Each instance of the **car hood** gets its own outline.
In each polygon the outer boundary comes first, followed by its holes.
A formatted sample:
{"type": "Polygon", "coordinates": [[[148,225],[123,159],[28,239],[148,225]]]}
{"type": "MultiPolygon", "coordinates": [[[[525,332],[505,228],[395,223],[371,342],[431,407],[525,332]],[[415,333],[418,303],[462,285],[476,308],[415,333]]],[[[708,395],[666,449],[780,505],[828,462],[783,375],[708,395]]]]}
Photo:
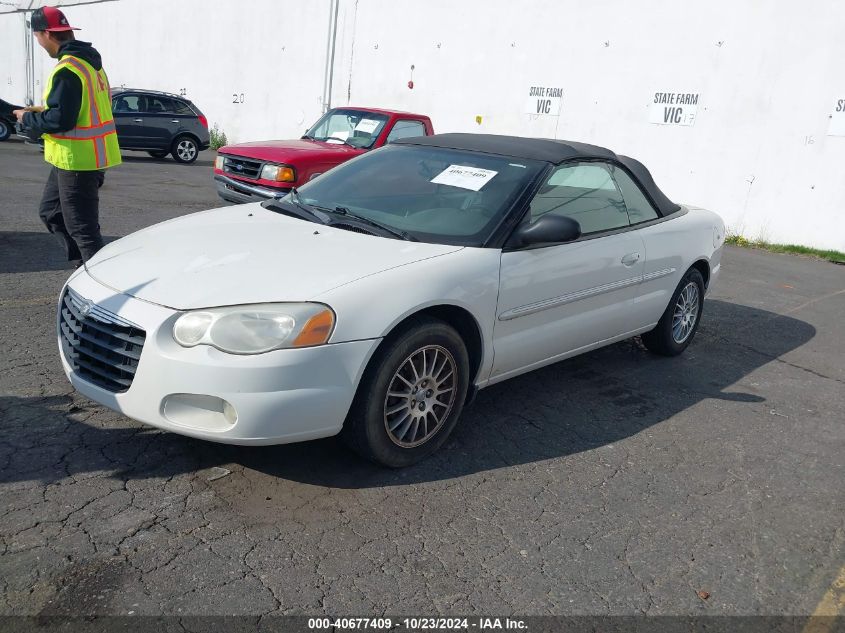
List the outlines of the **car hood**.
{"type": "Polygon", "coordinates": [[[300,140],[282,140],[258,141],[225,146],[219,149],[218,153],[265,161],[294,163],[298,160],[311,160],[318,159],[322,161],[331,160],[345,161],[362,153],[362,150],[343,144],[302,139],[300,140]]]}
{"type": "Polygon", "coordinates": [[[362,234],[288,217],[266,209],[256,203],[202,212],[168,221],[134,233],[108,245],[86,264],[87,271],[94,279],[118,292],[174,309],[189,309],[264,302],[314,300],[327,291],[382,271],[461,250],[459,246],[419,243],[362,234]]]}

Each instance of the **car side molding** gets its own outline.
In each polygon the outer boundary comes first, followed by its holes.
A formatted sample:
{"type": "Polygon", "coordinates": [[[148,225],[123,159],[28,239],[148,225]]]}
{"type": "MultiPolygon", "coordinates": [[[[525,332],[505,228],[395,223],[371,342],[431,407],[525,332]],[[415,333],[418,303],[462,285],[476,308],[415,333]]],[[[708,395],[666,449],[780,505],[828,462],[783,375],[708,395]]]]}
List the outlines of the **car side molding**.
{"type": "Polygon", "coordinates": [[[676,272],[676,268],[667,268],[643,275],[622,280],[548,299],[514,308],[502,313],[498,317],[498,321],[507,321],[539,312],[556,307],[599,295],[616,290],[667,276],[676,272]]]}

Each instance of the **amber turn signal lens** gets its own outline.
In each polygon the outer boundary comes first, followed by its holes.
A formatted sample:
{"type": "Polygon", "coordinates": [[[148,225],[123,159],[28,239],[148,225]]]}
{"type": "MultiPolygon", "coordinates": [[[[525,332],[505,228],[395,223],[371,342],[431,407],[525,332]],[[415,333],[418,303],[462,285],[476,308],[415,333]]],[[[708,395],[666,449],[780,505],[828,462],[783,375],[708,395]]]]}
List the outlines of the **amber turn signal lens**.
{"type": "Polygon", "coordinates": [[[290,167],[279,167],[276,178],[277,181],[282,182],[294,182],[296,178],[295,177],[294,169],[290,167]]]}
{"type": "Polygon", "coordinates": [[[325,344],[328,340],[332,332],[334,324],[334,313],[330,310],[326,309],[308,320],[301,332],[293,342],[293,347],[304,347],[325,344]]]}

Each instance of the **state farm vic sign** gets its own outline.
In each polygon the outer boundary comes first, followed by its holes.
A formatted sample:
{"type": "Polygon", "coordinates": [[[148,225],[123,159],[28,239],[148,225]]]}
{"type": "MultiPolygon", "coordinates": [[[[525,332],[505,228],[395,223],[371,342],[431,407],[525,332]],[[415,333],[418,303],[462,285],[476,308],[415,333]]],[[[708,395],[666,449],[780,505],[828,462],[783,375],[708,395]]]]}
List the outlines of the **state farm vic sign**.
{"type": "Polygon", "coordinates": [[[540,85],[529,87],[527,100],[525,103],[524,113],[531,115],[538,115],[559,116],[562,103],[562,89],[558,87],[552,87],[540,85]]]}
{"type": "Polygon", "coordinates": [[[655,92],[649,110],[649,123],[668,125],[691,126],[695,123],[700,94],[683,92],[655,92]]]}

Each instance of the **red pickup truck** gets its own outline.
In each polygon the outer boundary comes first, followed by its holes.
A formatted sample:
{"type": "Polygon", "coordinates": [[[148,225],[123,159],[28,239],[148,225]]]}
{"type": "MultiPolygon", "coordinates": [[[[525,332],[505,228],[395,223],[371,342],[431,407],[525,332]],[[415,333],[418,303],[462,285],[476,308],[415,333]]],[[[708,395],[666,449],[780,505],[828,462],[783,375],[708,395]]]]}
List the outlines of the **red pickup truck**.
{"type": "Polygon", "coordinates": [[[214,176],[218,193],[224,200],[237,203],[259,201],[284,194],[332,168],[365,152],[401,138],[434,134],[432,124],[428,116],[380,109],[343,107],[329,110],[298,140],[258,141],[225,146],[219,149],[215,163],[214,176]]]}

